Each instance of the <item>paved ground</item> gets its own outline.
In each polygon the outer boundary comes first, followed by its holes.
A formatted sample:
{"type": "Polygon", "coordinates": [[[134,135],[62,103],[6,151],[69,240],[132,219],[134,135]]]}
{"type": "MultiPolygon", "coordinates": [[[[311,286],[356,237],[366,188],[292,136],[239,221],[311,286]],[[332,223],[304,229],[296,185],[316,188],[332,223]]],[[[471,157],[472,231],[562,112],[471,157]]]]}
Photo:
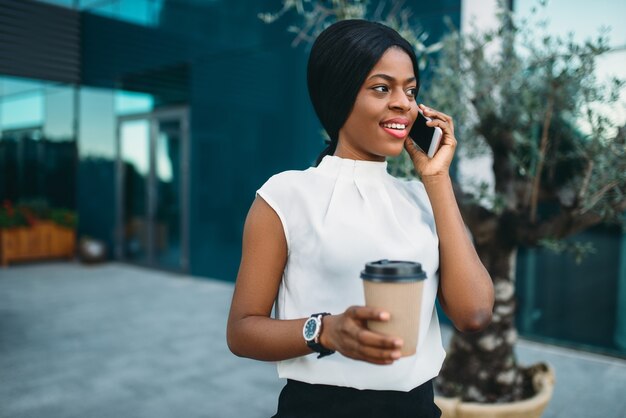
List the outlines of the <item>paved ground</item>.
{"type": "MultiPolygon", "coordinates": [[[[225,324],[232,291],[230,284],[175,275],[115,263],[97,267],[63,263],[48,263],[0,269],[0,417],[25,418],[122,417],[126,418],[207,417],[269,417],[274,413],[278,394],[284,382],[278,379],[273,365],[234,357],[228,350],[225,341],[225,324]]],[[[522,341],[517,349],[521,362],[548,361],[556,368],[557,384],[554,397],[545,414],[544,418],[622,418],[626,417],[626,361],[522,341]]]]}

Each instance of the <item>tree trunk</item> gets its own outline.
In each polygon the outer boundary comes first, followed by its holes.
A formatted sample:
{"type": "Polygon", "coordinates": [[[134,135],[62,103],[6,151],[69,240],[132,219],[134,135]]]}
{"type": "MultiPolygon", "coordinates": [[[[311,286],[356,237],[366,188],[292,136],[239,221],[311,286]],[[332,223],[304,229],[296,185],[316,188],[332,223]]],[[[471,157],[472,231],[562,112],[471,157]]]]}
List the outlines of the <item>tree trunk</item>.
{"type": "Polygon", "coordinates": [[[486,403],[509,402],[533,396],[532,384],[527,376],[530,372],[518,366],[514,351],[514,345],[517,340],[517,332],[514,321],[515,305],[515,264],[517,248],[511,248],[499,242],[491,242],[486,245],[477,245],[477,252],[494,281],[495,299],[492,323],[482,332],[471,334],[462,334],[455,330],[442,370],[436,382],[438,391],[445,397],[458,397],[465,401],[486,403]]]}

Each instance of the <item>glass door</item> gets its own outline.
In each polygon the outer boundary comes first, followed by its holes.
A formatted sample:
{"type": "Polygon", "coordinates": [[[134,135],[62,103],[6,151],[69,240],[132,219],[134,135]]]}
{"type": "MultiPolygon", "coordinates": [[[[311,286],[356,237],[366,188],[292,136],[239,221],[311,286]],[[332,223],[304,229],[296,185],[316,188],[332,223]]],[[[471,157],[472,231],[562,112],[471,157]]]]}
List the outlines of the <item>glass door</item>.
{"type": "Polygon", "coordinates": [[[186,170],[188,133],[187,114],[185,109],[161,111],[145,115],[126,116],[119,119],[118,130],[118,226],[116,255],[118,259],[167,270],[186,271],[188,266],[187,257],[187,200],[186,193],[188,180],[186,170]]]}
{"type": "Polygon", "coordinates": [[[121,247],[121,258],[130,261],[142,263],[147,263],[149,257],[148,238],[148,224],[150,215],[148,209],[149,196],[148,192],[150,172],[150,121],[145,119],[123,121],[120,126],[120,149],[118,163],[121,167],[121,191],[120,195],[122,204],[121,221],[122,226],[121,247]]]}

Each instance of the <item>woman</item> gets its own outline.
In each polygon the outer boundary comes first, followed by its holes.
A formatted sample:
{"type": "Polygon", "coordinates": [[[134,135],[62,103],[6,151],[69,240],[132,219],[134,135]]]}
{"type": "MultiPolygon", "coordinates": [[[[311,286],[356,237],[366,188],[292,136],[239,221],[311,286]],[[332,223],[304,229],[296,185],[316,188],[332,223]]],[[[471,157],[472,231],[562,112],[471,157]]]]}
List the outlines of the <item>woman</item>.
{"type": "Polygon", "coordinates": [[[349,19],[332,25],[321,33],[311,49],[308,67],[308,87],[313,106],[331,141],[318,160],[317,166],[303,171],[288,171],[273,176],[259,189],[245,223],[241,263],[228,322],[228,345],[235,355],[278,363],[279,376],[289,379],[279,398],[277,417],[437,417],[441,415],[433,400],[432,380],[438,373],[445,357],[434,303],[436,297],[456,328],[462,331],[477,331],[489,324],[493,302],[493,284],[469,240],[453,192],[448,169],[456,147],[452,118],[442,113],[419,104],[421,111],[432,120],[427,125],[443,129],[440,148],[431,160],[407,136],[417,116],[418,68],[412,47],[397,32],[381,24],[349,19]],[[418,261],[428,275],[424,285],[417,354],[401,358],[402,339],[369,331],[366,325],[368,320],[387,321],[390,313],[364,306],[363,290],[359,274],[366,262],[385,258],[418,261]],[[386,157],[399,155],[406,149],[423,181],[395,179],[386,172],[386,157]],[[306,342],[303,333],[304,323],[315,338],[306,342]],[[275,319],[270,317],[275,302],[275,319]]]}

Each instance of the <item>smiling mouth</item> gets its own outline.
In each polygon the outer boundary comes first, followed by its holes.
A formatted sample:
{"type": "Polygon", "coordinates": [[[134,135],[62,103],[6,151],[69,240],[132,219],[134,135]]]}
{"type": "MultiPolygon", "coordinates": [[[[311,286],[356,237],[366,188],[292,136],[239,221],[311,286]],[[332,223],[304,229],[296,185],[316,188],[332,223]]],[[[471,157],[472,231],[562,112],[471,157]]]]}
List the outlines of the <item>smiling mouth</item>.
{"type": "Polygon", "coordinates": [[[407,130],[407,125],[403,124],[391,123],[381,123],[380,125],[383,130],[394,137],[400,139],[405,138],[408,133],[407,130]]]}
{"type": "Polygon", "coordinates": [[[406,129],[406,125],[405,124],[391,123],[381,123],[381,126],[385,128],[393,129],[398,130],[402,130],[406,129]]]}

